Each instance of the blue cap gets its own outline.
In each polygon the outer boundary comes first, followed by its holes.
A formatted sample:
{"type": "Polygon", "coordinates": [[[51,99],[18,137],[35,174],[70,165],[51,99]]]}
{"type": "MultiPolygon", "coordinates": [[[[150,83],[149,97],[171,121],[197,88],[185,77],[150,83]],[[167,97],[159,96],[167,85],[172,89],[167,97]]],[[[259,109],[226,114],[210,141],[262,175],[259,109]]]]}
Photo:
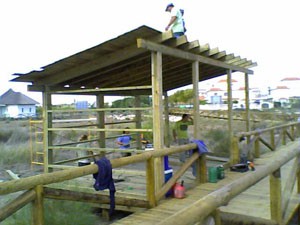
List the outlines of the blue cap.
{"type": "Polygon", "coordinates": [[[174,4],[173,3],[169,3],[166,8],[165,11],[167,11],[169,7],[174,7],[174,4]]]}

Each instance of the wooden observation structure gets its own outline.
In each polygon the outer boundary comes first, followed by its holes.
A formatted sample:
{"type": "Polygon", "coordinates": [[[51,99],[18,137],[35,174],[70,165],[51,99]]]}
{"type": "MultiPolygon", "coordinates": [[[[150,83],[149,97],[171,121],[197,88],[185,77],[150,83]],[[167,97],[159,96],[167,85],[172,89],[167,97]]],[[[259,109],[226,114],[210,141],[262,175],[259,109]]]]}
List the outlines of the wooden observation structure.
{"type": "MultiPolygon", "coordinates": [[[[140,207],[148,210],[135,213],[114,224],[192,224],[199,223],[212,214],[217,224],[221,224],[221,219],[237,225],[241,220],[247,224],[288,224],[294,214],[299,208],[300,179],[299,164],[300,150],[296,137],[299,132],[299,122],[292,123],[257,131],[250,131],[249,92],[249,75],[254,73],[249,69],[257,64],[253,62],[211,47],[207,44],[201,46],[198,41],[188,42],[186,35],[175,39],[171,31],[163,33],[146,26],[141,27],[94,47],[66,58],[44,67],[39,71],[35,71],[25,74],[14,74],[19,76],[12,81],[29,82],[28,90],[43,92],[43,151],[45,172],[64,167],[61,162],[54,162],[54,151],[75,149],[70,142],[57,145],[53,142],[56,132],[68,130],[72,131],[93,132],[97,134],[96,140],[88,140],[98,143],[92,150],[104,155],[110,150],[104,145],[109,132],[119,132],[125,129],[108,128],[105,119],[105,113],[118,109],[105,108],[104,96],[135,96],[135,108],[117,110],[131,110],[135,113],[134,126],[131,130],[137,133],[153,132],[154,151],[144,151],[140,154],[111,160],[112,167],[117,168],[139,162],[145,162],[146,199],[117,197],[115,205],[140,207]],[[249,139],[254,136],[254,151],[256,159],[256,170],[244,174],[226,171],[226,178],[215,184],[206,182],[206,157],[195,151],[192,155],[175,173],[170,180],[163,184],[164,175],[162,157],[197,148],[195,143],[169,148],[169,124],[168,91],[192,84],[194,92],[193,110],[194,122],[194,138],[199,139],[199,110],[198,87],[199,82],[222,75],[227,75],[228,112],[227,119],[231,141],[230,164],[239,162],[239,150],[236,142],[241,135],[249,139]],[[233,135],[232,122],[233,123],[231,77],[233,72],[241,72],[245,77],[246,121],[246,132],[233,135]],[[86,95],[96,95],[96,108],[77,110],[64,110],[53,107],[52,96],[65,94],[86,95]],[[194,162],[196,165],[196,187],[189,191],[185,199],[163,199],[166,193],[194,162]],[[56,126],[54,122],[55,114],[68,111],[94,113],[97,117],[94,124],[81,126],[56,126]],[[153,124],[151,129],[143,127],[141,113],[144,111],[151,112],[153,124]],[[144,107],[139,103],[142,95],[152,96],[152,107],[144,107]],[[260,155],[260,144],[266,146],[271,152],[260,155]],[[287,138],[294,142],[287,145],[287,138]]],[[[78,195],[71,191],[61,190],[46,185],[69,180],[98,172],[97,164],[74,168],[1,183],[0,188],[0,195],[26,190],[23,194],[0,210],[0,222],[28,203],[32,203],[33,224],[44,224],[43,198],[47,198],[94,202],[107,204],[108,199],[94,193],[82,193],[78,195]]]]}
{"type": "MultiPolygon", "coordinates": [[[[194,92],[193,110],[194,118],[194,139],[199,136],[199,112],[198,84],[199,82],[227,74],[228,92],[228,124],[231,138],[233,137],[232,124],[232,101],[231,76],[233,72],[242,72],[245,76],[245,98],[247,103],[249,99],[248,88],[249,88],[248,75],[254,72],[248,68],[256,66],[255,62],[221,51],[216,48],[210,48],[209,44],[201,45],[197,40],[189,42],[185,35],[175,39],[171,31],[162,33],[147,26],[143,26],[91,48],[43,67],[38,71],[33,71],[26,74],[13,74],[17,76],[13,81],[20,82],[29,82],[28,91],[42,92],[43,96],[44,164],[45,173],[59,166],[53,159],[53,152],[56,150],[71,149],[67,146],[53,146],[53,133],[63,130],[93,131],[97,133],[98,151],[101,155],[105,153],[105,144],[106,132],[119,132],[123,129],[109,129],[105,127],[105,114],[111,110],[104,107],[104,96],[135,96],[135,108],[130,109],[135,112],[135,128],[130,130],[137,133],[148,132],[153,132],[153,144],[155,150],[162,149],[168,145],[169,138],[168,103],[168,91],[192,84],[194,92]],[[96,113],[98,118],[92,128],[88,126],[83,128],[57,127],[53,126],[54,114],[60,111],[52,107],[52,96],[65,94],[86,95],[96,95],[96,108],[81,110],[96,113]],[[141,118],[141,111],[152,111],[153,123],[153,129],[146,129],[142,127],[141,118]],[[139,97],[143,95],[152,96],[152,107],[141,107],[139,97]]],[[[160,186],[163,181],[163,167],[161,159],[154,162],[156,185],[160,186]]],[[[199,180],[206,178],[206,169],[199,171],[199,180]]],[[[249,131],[249,104],[246,104],[247,120],[247,131],[249,131]]],[[[239,159],[235,154],[231,154],[231,162],[235,162],[239,159]]],[[[200,164],[206,164],[204,159],[200,164]]]]}

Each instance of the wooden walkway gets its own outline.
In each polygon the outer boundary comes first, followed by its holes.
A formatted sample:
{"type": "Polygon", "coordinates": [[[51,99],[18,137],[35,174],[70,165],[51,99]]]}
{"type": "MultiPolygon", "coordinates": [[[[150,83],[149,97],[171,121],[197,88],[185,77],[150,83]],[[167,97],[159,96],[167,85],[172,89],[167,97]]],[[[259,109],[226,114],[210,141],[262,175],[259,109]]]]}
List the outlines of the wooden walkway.
{"type": "MultiPolygon", "coordinates": [[[[191,205],[208,194],[217,190],[220,188],[225,186],[244,176],[249,173],[255,173],[255,171],[249,171],[245,173],[232,172],[228,170],[225,171],[226,178],[216,183],[208,183],[202,184],[186,192],[186,197],[182,199],[169,198],[161,201],[157,207],[132,214],[127,217],[116,222],[113,224],[146,224],[144,225],[163,224],[164,219],[171,217],[175,214],[191,205]]],[[[271,221],[270,208],[270,191],[269,176],[268,176],[230,201],[228,205],[220,207],[220,212],[222,219],[230,218],[231,221],[239,222],[243,222],[243,224],[249,224],[244,221],[264,221],[264,224],[276,224],[276,222],[271,221]]],[[[294,189],[287,212],[284,218],[284,224],[287,224],[293,213],[296,209],[299,202],[299,197],[294,189]]],[[[275,160],[272,158],[273,152],[271,152],[260,156],[262,157],[255,161],[255,166],[257,170],[261,167],[275,160]]],[[[281,168],[282,182],[284,184],[292,167],[294,159],[281,168]]],[[[177,224],[181,224],[179,220],[177,224]]]]}

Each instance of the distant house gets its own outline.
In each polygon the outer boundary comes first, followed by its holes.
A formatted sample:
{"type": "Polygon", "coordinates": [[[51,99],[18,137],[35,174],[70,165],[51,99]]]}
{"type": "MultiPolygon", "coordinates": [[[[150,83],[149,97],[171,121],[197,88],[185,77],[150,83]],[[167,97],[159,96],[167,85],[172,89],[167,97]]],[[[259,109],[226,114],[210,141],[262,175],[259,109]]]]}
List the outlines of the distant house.
{"type": "Polygon", "coordinates": [[[19,92],[15,92],[11,89],[8,90],[8,91],[3,94],[0,98],[0,117],[20,118],[31,117],[35,117],[36,115],[36,105],[40,103],[23,94],[19,92]]]}

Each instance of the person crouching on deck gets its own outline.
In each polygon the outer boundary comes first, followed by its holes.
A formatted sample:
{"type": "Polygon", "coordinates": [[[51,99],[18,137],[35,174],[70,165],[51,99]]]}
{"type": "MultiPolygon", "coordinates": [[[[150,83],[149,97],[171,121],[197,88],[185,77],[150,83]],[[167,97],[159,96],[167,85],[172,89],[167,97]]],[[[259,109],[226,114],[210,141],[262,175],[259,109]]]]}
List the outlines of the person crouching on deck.
{"type": "MultiPolygon", "coordinates": [[[[128,150],[130,148],[131,134],[130,136],[129,131],[125,131],[124,129],[122,136],[118,137],[116,143],[118,144],[120,149],[124,150],[128,150]]],[[[122,157],[132,156],[131,155],[131,153],[127,152],[123,152],[125,153],[121,153],[122,157]]],[[[128,127],[124,128],[127,129],[131,129],[128,127]]]]}
{"type": "MultiPolygon", "coordinates": [[[[87,148],[89,147],[89,143],[85,141],[89,140],[87,135],[83,135],[79,138],[79,142],[83,142],[76,145],[78,146],[76,147],[87,148]]],[[[89,155],[93,155],[93,152],[91,151],[83,150],[79,150],[77,151],[77,155],[80,159],[80,157],[85,157],[89,155]]],[[[91,163],[91,162],[89,158],[86,158],[78,160],[78,166],[83,166],[92,164],[91,163]]]]}

